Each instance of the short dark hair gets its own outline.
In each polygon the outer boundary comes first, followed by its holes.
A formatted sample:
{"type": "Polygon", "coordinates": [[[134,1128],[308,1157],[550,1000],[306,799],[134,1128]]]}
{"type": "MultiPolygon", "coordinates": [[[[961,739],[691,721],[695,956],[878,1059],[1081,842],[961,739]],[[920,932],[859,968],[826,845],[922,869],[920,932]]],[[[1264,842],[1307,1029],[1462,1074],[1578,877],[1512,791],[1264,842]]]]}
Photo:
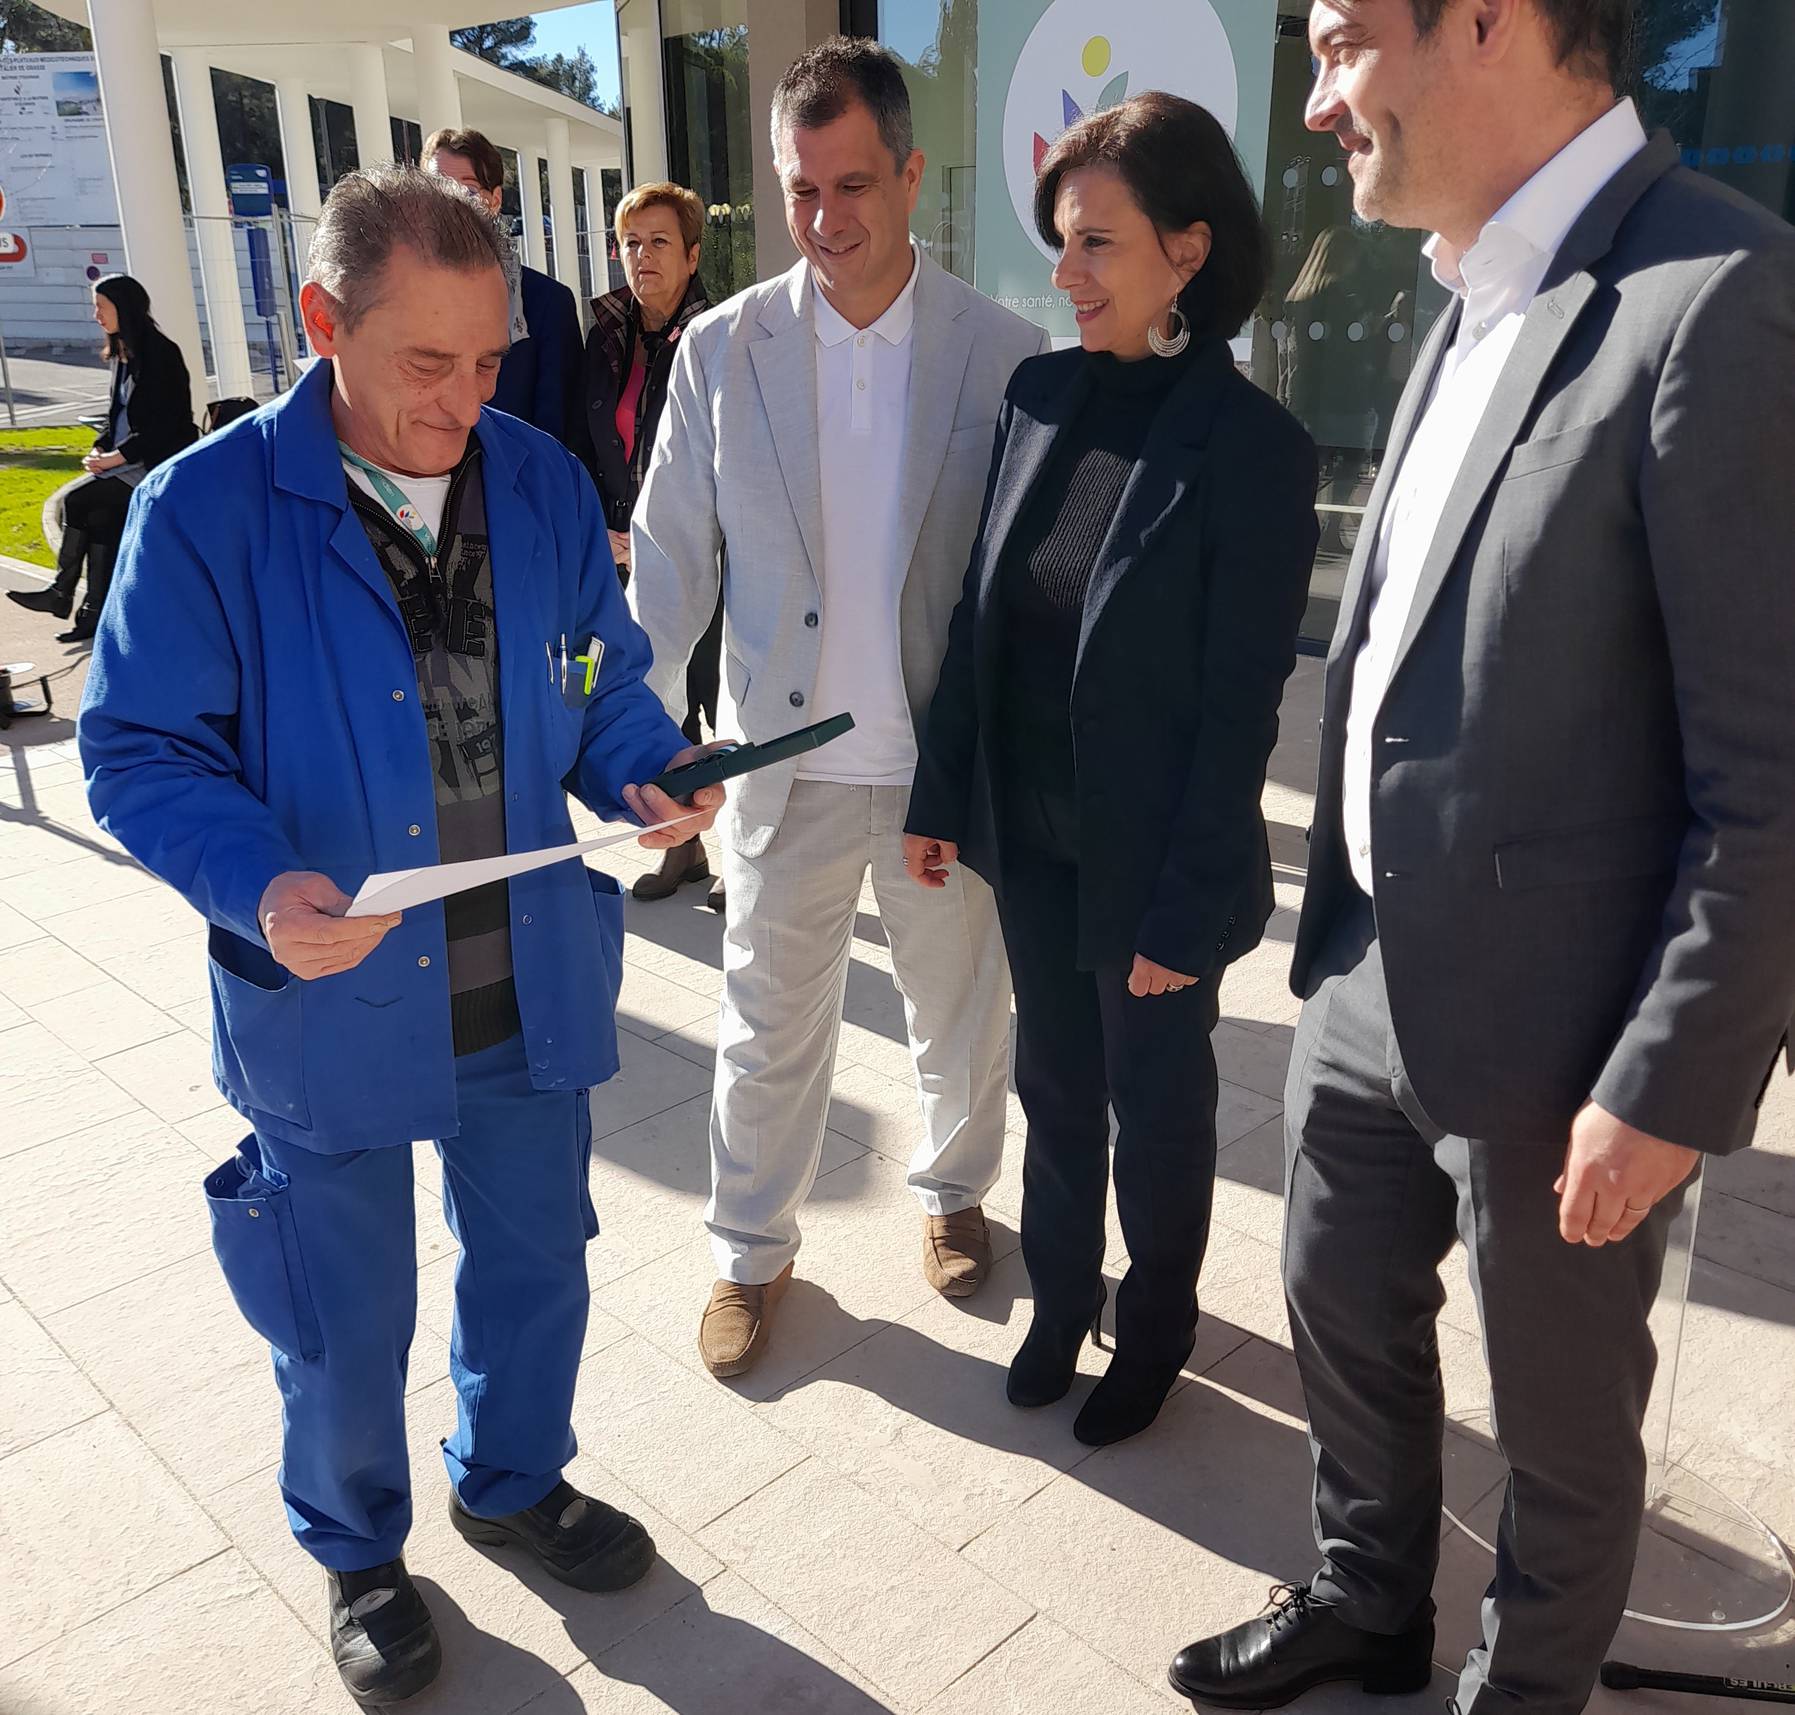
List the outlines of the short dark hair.
{"type": "Polygon", "coordinates": [[[435,131],[424,141],[419,163],[427,166],[439,150],[465,157],[469,162],[482,189],[489,192],[502,188],[505,181],[504,161],[499,150],[482,132],[471,128],[445,127],[435,131]]]}
{"type": "Polygon", "coordinates": [[[771,131],[776,159],[785,128],[816,129],[838,120],[854,101],[864,105],[873,115],[881,139],[900,170],[907,164],[915,148],[911,105],[900,62],[887,48],[867,37],[834,36],[811,48],[790,65],[777,83],[771,101],[771,131]]]}
{"type": "Polygon", "coordinates": [[[1270,244],[1254,192],[1225,129],[1206,109],[1184,98],[1151,89],[1083,119],[1064,132],[1040,162],[1034,194],[1034,218],[1042,240],[1055,247],[1064,244],[1055,219],[1058,191],[1067,173],[1093,166],[1107,166],[1119,175],[1136,202],[1162,235],[1206,221],[1212,229],[1212,248],[1204,266],[1185,288],[1178,301],[1195,335],[1234,334],[1249,317],[1264,294],[1271,267],[1270,244]]]}
{"type": "Polygon", "coordinates": [[[503,270],[509,246],[483,205],[455,181],[409,166],[385,166],[349,172],[338,180],[323,205],[308,251],[308,276],[336,303],[342,326],[351,332],[378,300],[387,261],[398,246],[407,245],[432,266],[469,272],[488,267],[503,270]]]}
{"type": "MultiPolygon", "coordinates": [[[[1605,79],[1618,93],[1628,82],[1636,29],[1636,0],[1533,0],[1554,34],[1559,65],[1572,66],[1590,79],[1605,79]]],[[[1454,0],[1409,0],[1419,35],[1429,36],[1454,0]]]]}

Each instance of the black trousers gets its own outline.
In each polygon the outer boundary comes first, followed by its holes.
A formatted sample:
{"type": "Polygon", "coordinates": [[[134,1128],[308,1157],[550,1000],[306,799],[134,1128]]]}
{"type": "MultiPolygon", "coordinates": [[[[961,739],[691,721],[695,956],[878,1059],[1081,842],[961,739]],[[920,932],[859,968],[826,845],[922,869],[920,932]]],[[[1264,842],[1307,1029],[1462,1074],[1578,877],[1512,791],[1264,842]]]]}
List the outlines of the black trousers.
{"type": "Polygon", "coordinates": [[[695,648],[688,664],[687,679],[688,710],[682,728],[689,744],[702,743],[701,715],[714,733],[716,729],[720,689],[723,602],[720,594],[712,620],[695,648]]]}
{"type": "Polygon", "coordinates": [[[1079,970],[1076,957],[1077,881],[1072,802],[1022,788],[1009,796],[1004,832],[1000,913],[1013,977],[1017,1022],[1016,1086],[1027,1118],[1021,1244],[1038,1315],[1068,1327],[1089,1319],[1097,1306],[1104,1249],[1110,1158],[1109,1109],[1115,1112],[1114,1174],[1118,1211],[1130,1265],[1116,1298],[1116,1355],[1149,1363],[1182,1363],[1194,1345],[1197,1281],[1208,1238],[1216,1161],[1217,1075],[1210,1037],[1220,1010],[1216,983],[1207,980],[1176,993],[1136,999],[1126,989],[1132,959],[1097,970],[1079,970]]]}
{"type": "Polygon", "coordinates": [[[1656,1365],[1648,1320],[1683,1191],[1673,1192],[1626,1241],[1593,1249],[1560,1239],[1554,1189],[1567,1138],[1499,1144],[1447,1135],[1424,1113],[1407,1079],[1391,1016],[1372,908],[1364,901],[1334,926],[1294,1039],[1287,1090],[1284,1273],[1293,1346],[1304,1389],[1315,1461],[1314,1517],[1323,1562],[1313,1589],[1364,1630],[1396,1633],[1427,1612],[1439,1554],[1444,1407],[1436,1322],[1445,1297],[1438,1270],[1456,1237],[1465,1243],[1490,1377],[1494,1439],[1511,1467],[1479,1644],[1470,1652],[1456,1694],[1463,1715],[1575,1715],[1584,1708],[1625,1604],[1639,1535],[1647,1465],[1640,1432],[1656,1365]]]}
{"type": "Polygon", "coordinates": [[[116,548],[120,542],[133,490],[130,485],[109,475],[103,474],[79,482],[70,488],[64,498],[63,515],[66,528],[82,532],[89,540],[116,548]]]}

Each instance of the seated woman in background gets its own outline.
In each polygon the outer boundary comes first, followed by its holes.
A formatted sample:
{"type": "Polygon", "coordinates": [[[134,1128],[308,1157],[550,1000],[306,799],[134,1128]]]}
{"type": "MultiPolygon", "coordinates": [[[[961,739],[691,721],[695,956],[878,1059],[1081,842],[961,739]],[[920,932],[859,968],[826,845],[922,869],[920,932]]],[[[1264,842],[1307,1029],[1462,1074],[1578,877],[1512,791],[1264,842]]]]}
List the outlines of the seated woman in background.
{"type": "Polygon", "coordinates": [[[121,274],[103,278],[93,287],[94,318],[106,335],[103,351],[113,364],[108,425],[82,463],[86,474],[63,494],[64,527],[55,581],[43,591],[6,593],[20,606],[66,619],[74,607],[74,591],[86,566],[87,591],[72,628],[56,639],[68,644],[93,638],[105,600],[133,489],[150,470],[198,438],[192,414],[189,380],[181,350],[154,322],[147,292],[135,278],[121,274]]]}
{"type": "Polygon", "coordinates": [[[1052,281],[1073,303],[1083,348],[1037,356],[1018,368],[997,425],[987,509],[926,728],[905,834],[906,867],[925,886],[962,860],[995,886],[1015,985],[1016,1085],[1028,1120],[1020,1240],[1034,1299],[1034,1322],[1009,1371],[1008,1396],[1018,1406],[1045,1406],[1069,1392],[1082,1339],[1102,1312],[1111,1107],[1117,1119],[1114,1182],[1129,1266],[1117,1293],[1114,1358],[1078,1414],[1073,1433],[1089,1446],[1118,1441],[1150,1425],[1192,1351],[1216,1160],[1217,1071],[1210,1043],[1224,968],[1258,944],[1274,902],[1261,798],[1316,546],[1314,445],[1294,417],[1236,372],[1229,344],[1264,292],[1269,253],[1255,198],[1221,124],[1192,102],[1150,91],[1074,125],[1043,157],[1034,196],[1037,229],[1061,253],[1052,281]]]}
{"type": "MultiPolygon", "coordinates": [[[[620,577],[629,580],[629,521],[647,469],[679,339],[686,326],[710,305],[697,278],[705,209],[694,191],[663,181],[638,187],[622,198],[613,222],[628,286],[595,299],[585,358],[587,460],[604,506],[620,577]]],[[[703,742],[702,719],[715,729],[720,681],[722,607],[721,603],[689,663],[684,728],[692,744],[703,742]]],[[[639,877],[631,891],[640,900],[669,898],[684,883],[711,879],[703,841],[695,837],[666,851],[658,872],[639,877]]],[[[720,877],[711,889],[706,903],[721,912],[725,897],[720,877]]]]}

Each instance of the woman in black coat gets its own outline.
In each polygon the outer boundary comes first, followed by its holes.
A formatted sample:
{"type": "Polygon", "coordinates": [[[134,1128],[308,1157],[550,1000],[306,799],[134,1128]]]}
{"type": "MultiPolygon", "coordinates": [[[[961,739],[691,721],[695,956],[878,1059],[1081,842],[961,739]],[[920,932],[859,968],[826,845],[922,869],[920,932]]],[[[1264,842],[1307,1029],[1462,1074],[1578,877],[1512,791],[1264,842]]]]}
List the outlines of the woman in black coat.
{"type": "MultiPolygon", "coordinates": [[[[710,307],[698,278],[704,207],[691,189],[665,182],[637,187],[618,204],[614,223],[628,289],[593,299],[593,324],[586,345],[584,385],[588,439],[584,454],[603,503],[619,575],[628,583],[630,519],[648,467],[678,341],[691,321],[710,307]]],[[[692,744],[703,742],[702,720],[715,729],[720,687],[722,608],[720,600],[715,616],[694,651],[687,672],[688,707],[683,726],[692,744]]],[[[711,872],[702,842],[697,836],[667,850],[658,871],[638,878],[631,891],[638,900],[670,898],[683,883],[710,880],[711,872]]],[[[720,912],[726,902],[720,877],[711,887],[707,903],[720,912]]]]}
{"type": "Polygon", "coordinates": [[[150,470],[196,439],[188,376],[181,350],[154,322],[146,289],[129,275],[112,275],[94,286],[94,318],[106,335],[104,351],[113,364],[108,425],[82,463],[86,475],[66,492],[63,503],[64,533],[59,551],[57,577],[46,591],[7,593],[18,605],[67,618],[84,564],[88,574],[87,592],[72,628],[56,639],[64,643],[86,641],[94,635],[105,599],[132,492],[150,470]]]}
{"type": "Polygon", "coordinates": [[[1228,342],[1264,292],[1268,249],[1254,196],[1221,125],[1194,103],[1153,91],[1079,122],[1041,161],[1034,212],[1041,235],[1061,251],[1053,281],[1074,303],[1083,347],[1028,360],[1017,370],[999,418],[985,513],[921,749],[905,839],[907,867],[926,886],[963,861],[996,887],[1016,991],[1018,1090],[1027,1118],[1021,1245],[1035,1300],[1034,1322],[1008,1373],[1013,1403],[1044,1406],[1069,1391],[1084,1331],[1101,1315],[1110,1110],[1114,1107],[1116,1197],[1130,1265],[1117,1294],[1113,1362],[1078,1414],[1074,1434],[1091,1446],[1121,1440],[1151,1423],[1192,1350],[1213,1189],[1217,1076],[1211,1045],[1223,969],[1258,943],[1274,902],[1261,797],[1316,545],[1314,446],[1294,418],[1237,373],[1228,342]]]}

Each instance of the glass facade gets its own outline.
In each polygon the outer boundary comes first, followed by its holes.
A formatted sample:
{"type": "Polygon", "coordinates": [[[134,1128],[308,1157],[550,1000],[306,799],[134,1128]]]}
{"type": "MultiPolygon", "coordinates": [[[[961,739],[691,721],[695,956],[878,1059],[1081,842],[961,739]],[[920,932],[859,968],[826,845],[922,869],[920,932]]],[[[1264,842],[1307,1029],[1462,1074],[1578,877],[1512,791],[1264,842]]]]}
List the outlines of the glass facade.
{"type": "MultiPolygon", "coordinates": [[[[1302,635],[1315,648],[1330,638],[1358,527],[1383,457],[1392,416],[1421,341],[1448,300],[1420,254],[1421,235],[1356,222],[1341,150],[1302,125],[1313,70],[1306,39],[1308,0],[1281,0],[1266,10],[1266,29],[1275,31],[1264,175],[1264,210],[1275,250],[1272,286],[1239,352],[1255,380],[1303,420],[1322,451],[1318,508],[1323,531],[1302,635]]],[[[1686,164],[1795,221],[1795,0],[1640,0],[1635,97],[1648,130],[1669,129],[1686,164]]],[[[975,283],[976,225],[972,193],[978,108],[977,37],[979,0],[877,0],[877,33],[904,63],[928,168],[912,230],[941,265],[975,283]]],[[[1088,29],[1106,28],[1104,0],[1090,0],[1088,29]]]]}
{"type": "Polygon", "coordinates": [[[700,279],[710,301],[718,304],[756,279],[752,144],[746,0],[662,0],[661,15],[668,177],[694,190],[707,207],[709,223],[701,251],[700,279]]]}

